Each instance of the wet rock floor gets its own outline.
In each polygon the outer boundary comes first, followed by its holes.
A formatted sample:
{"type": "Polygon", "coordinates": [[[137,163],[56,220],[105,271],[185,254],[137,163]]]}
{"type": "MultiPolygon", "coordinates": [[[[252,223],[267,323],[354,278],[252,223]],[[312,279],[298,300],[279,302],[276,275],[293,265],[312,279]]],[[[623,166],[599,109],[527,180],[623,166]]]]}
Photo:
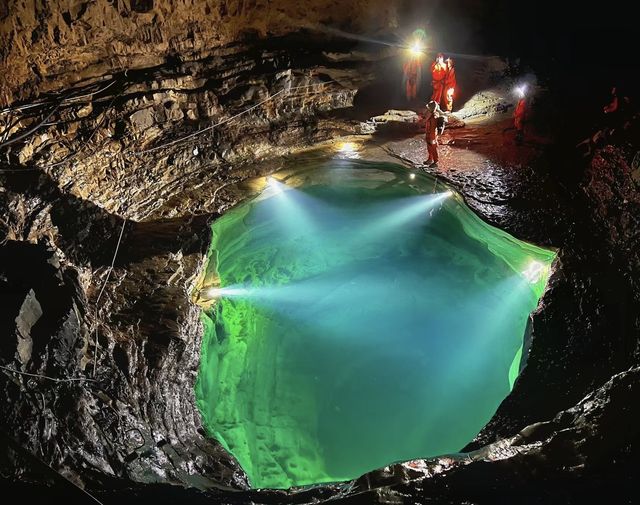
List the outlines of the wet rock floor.
{"type": "Polygon", "coordinates": [[[413,164],[417,167],[454,185],[464,194],[468,204],[482,215],[488,221],[526,238],[549,245],[554,245],[553,230],[528,230],[517,221],[526,221],[543,213],[567,214],[568,210],[560,211],[560,207],[570,205],[570,197],[563,186],[549,177],[550,167],[545,165],[545,147],[549,140],[531,133],[527,135],[522,145],[517,145],[510,115],[503,114],[493,117],[468,120],[463,128],[446,129],[440,140],[439,150],[440,160],[437,168],[428,168],[424,166],[426,155],[426,145],[423,134],[404,139],[384,141],[383,146],[390,154],[413,164]]]}

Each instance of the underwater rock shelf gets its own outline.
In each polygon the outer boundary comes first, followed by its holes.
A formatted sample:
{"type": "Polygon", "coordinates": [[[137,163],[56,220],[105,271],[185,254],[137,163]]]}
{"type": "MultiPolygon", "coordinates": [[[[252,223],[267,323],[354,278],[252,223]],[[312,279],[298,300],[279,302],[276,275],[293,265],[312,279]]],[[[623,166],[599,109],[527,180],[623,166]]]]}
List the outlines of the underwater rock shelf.
{"type": "Polygon", "coordinates": [[[457,452],[482,429],[511,390],[524,361],[527,323],[546,286],[555,252],[522,242],[482,221],[468,209],[459,196],[422,174],[412,179],[402,166],[355,160],[326,160],[285,180],[277,173],[260,196],[229,211],[213,224],[213,238],[200,298],[208,301],[203,312],[205,335],[196,394],[205,427],[237,458],[255,488],[279,488],[346,480],[394,462],[457,452]]]}

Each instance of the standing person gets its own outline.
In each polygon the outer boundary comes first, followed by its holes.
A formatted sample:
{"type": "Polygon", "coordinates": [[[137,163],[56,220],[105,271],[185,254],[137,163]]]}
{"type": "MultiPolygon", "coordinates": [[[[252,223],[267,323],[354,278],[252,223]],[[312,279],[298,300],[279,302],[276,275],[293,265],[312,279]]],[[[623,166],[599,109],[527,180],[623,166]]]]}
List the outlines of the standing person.
{"type": "Polygon", "coordinates": [[[444,91],[444,84],[447,71],[446,65],[444,61],[444,57],[442,53],[438,53],[434,61],[431,66],[433,92],[431,98],[434,101],[438,104],[442,102],[444,91]]]}
{"type": "Polygon", "coordinates": [[[438,126],[439,106],[433,99],[427,105],[427,112],[425,140],[427,144],[428,158],[425,163],[425,166],[433,168],[437,168],[439,159],[437,147],[438,126]]]}
{"type": "Polygon", "coordinates": [[[419,79],[420,65],[420,60],[416,57],[411,57],[404,65],[403,69],[406,89],[406,97],[408,101],[410,101],[416,98],[419,79]]]}
{"type": "Polygon", "coordinates": [[[517,144],[521,144],[524,138],[524,126],[527,113],[527,107],[526,96],[523,91],[514,111],[514,125],[516,132],[515,136],[515,140],[517,144]]]}
{"type": "Polygon", "coordinates": [[[617,112],[619,108],[620,104],[619,96],[618,95],[617,89],[614,85],[611,90],[611,99],[610,103],[606,105],[603,109],[604,114],[609,114],[617,112]]]}
{"type": "Polygon", "coordinates": [[[455,72],[454,63],[452,58],[447,58],[445,62],[447,69],[446,75],[444,80],[445,98],[445,102],[444,106],[446,112],[452,112],[453,106],[453,99],[455,91],[457,84],[455,72]]]}

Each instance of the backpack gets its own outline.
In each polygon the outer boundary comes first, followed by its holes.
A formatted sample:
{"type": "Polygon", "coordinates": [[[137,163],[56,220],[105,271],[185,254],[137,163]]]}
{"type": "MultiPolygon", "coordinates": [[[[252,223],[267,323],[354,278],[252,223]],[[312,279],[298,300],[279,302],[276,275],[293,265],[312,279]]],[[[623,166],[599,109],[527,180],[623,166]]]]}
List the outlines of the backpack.
{"type": "Polygon", "coordinates": [[[436,118],[436,130],[439,135],[441,135],[444,131],[446,120],[444,116],[441,115],[436,118]]]}

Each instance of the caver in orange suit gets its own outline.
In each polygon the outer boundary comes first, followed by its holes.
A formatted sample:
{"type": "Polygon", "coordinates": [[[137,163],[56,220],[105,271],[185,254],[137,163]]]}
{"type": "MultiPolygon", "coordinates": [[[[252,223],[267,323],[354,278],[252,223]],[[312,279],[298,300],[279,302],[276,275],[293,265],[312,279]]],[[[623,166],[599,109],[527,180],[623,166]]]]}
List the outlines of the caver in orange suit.
{"type": "Polygon", "coordinates": [[[433,162],[437,163],[439,158],[437,148],[437,121],[436,117],[434,113],[428,111],[428,115],[426,125],[426,137],[428,156],[427,164],[433,162]]]}
{"type": "Polygon", "coordinates": [[[524,135],[524,123],[526,118],[527,110],[526,100],[523,96],[518,102],[515,109],[514,114],[514,126],[516,130],[516,143],[522,142],[524,135]]]}
{"type": "Polygon", "coordinates": [[[418,80],[418,75],[420,67],[420,62],[416,59],[411,59],[404,64],[404,73],[406,84],[406,94],[407,100],[411,100],[416,98],[417,94],[418,80]]]}
{"type": "Polygon", "coordinates": [[[451,112],[453,108],[453,99],[456,87],[457,87],[456,76],[452,58],[446,59],[447,69],[446,75],[444,80],[445,98],[445,102],[444,107],[446,111],[451,112]]]}
{"type": "Polygon", "coordinates": [[[445,79],[447,71],[447,68],[442,55],[440,53],[432,64],[431,68],[433,93],[431,99],[438,104],[442,102],[444,91],[445,79]]]}
{"type": "Polygon", "coordinates": [[[522,131],[524,127],[524,121],[526,113],[526,103],[525,98],[521,98],[518,102],[515,109],[514,114],[514,126],[517,131],[522,131]]]}

